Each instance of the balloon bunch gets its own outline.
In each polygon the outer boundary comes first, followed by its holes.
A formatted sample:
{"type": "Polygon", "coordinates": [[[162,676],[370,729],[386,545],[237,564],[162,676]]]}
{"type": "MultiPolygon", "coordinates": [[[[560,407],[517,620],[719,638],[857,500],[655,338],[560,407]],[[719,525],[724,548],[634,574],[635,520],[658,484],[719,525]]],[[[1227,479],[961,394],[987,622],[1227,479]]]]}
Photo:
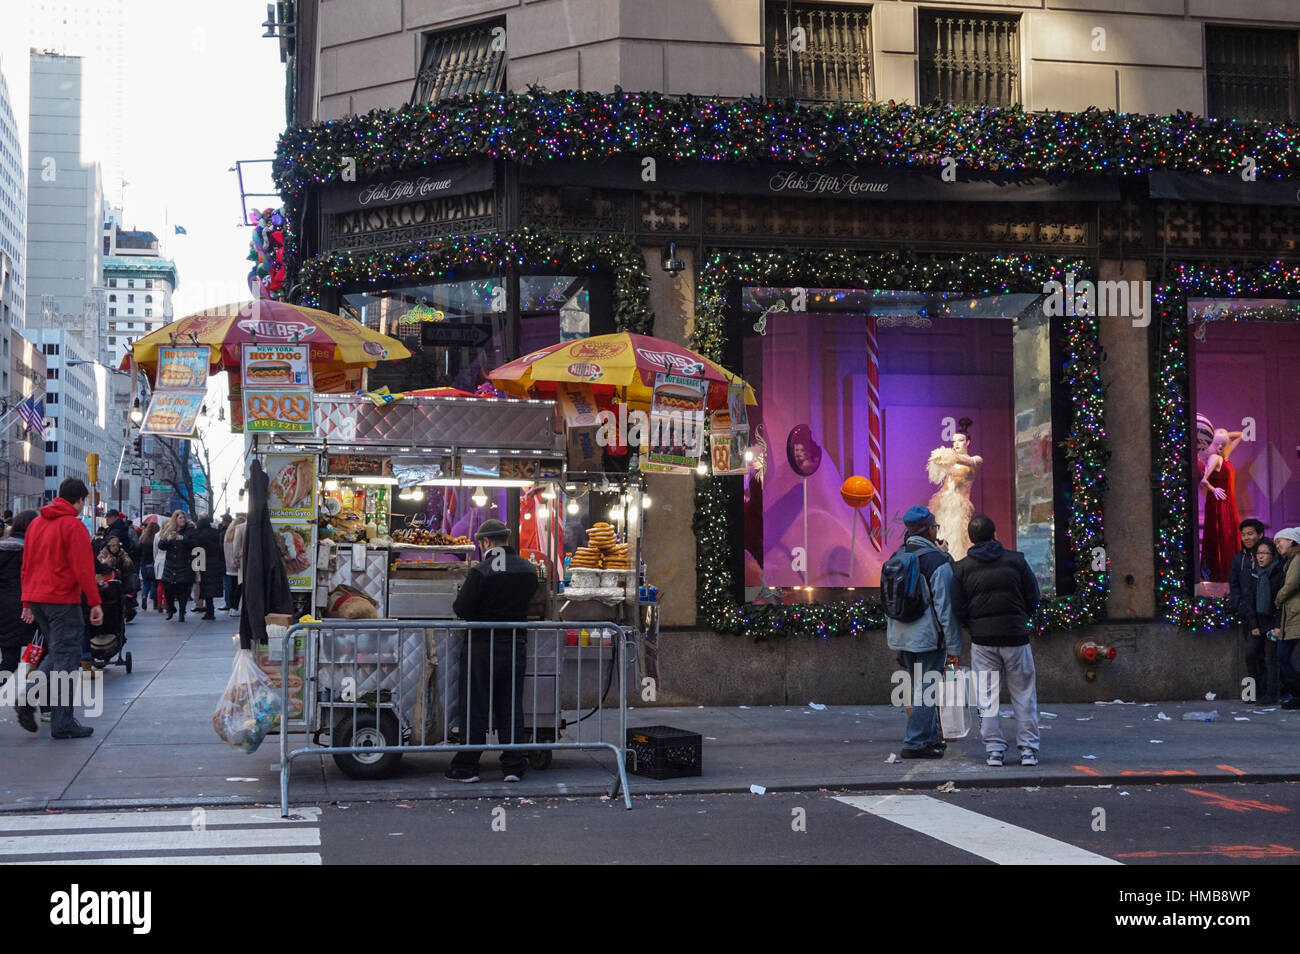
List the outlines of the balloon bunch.
{"type": "Polygon", "coordinates": [[[284,217],[281,211],[268,208],[252,215],[255,227],[247,259],[255,263],[248,275],[248,285],[254,298],[282,299],[287,272],[284,260],[284,217]]]}

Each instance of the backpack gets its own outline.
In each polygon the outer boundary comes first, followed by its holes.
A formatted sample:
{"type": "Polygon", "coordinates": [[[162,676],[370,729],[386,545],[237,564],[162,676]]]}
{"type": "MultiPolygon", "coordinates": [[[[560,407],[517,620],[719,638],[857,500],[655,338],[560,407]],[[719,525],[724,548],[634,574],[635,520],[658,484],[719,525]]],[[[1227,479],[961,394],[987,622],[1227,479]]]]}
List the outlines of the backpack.
{"type": "Polygon", "coordinates": [[[921,568],[919,554],[904,543],[884,564],[881,571],[881,597],[885,614],[890,618],[902,622],[914,622],[925,614],[928,608],[932,609],[929,582],[921,568]]]}

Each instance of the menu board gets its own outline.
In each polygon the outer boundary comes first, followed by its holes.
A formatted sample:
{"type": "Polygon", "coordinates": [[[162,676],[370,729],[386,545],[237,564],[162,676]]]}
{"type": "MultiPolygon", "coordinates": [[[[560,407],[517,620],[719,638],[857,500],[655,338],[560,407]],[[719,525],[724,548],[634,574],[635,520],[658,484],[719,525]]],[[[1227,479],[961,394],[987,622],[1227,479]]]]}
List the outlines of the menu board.
{"type": "Polygon", "coordinates": [[[312,433],[314,429],[313,420],[313,402],[310,390],[278,390],[254,389],[245,384],[243,388],[243,424],[245,432],[275,432],[312,433]]]}
{"type": "Polygon", "coordinates": [[[242,422],[244,431],[250,433],[261,432],[312,433],[314,429],[310,353],[309,345],[243,345],[240,382],[243,408],[242,422]]]}
{"type": "Polygon", "coordinates": [[[316,457],[311,455],[285,455],[273,454],[265,456],[266,470],[269,480],[267,511],[274,522],[280,519],[303,521],[314,520],[316,515],[316,457]]]}
{"type": "Polygon", "coordinates": [[[242,351],[241,380],[251,387],[312,387],[308,345],[262,345],[244,346],[242,351]]]}
{"type": "Polygon", "coordinates": [[[272,526],[274,539],[289,580],[290,589],[294,591],[310,591],[314,585],[316,542],[316,526],[314,521],[282,521],[272,520],[272,526]]]}
{"type": "Polygon", "coordinates": [[[647,437],[647,451],[643,458],[642,470],[683,472],[696,468],[703,449],[703,422],[707,382],[701,379],[669,374],[657,373],[655,379],[650,418],[650,433],[647,437]]]}
{"type": "Polygon", "coordinates": [[[155,381],[156,391],[196,389],[205,389],[209,366],[210,350],[207,346],[183,347],[174,346],[158,348],[159,361],[155,381]]]}
{"type": "Polygon", "coordinates": [[[153,394],[141,428],[141,434],[189,437],[193,434],[197,418],[204,403],[205,395],[203,391],[194,392],[176,391],[170,392],[160,391],[153,394]]]}
{"type": "Polygon", "coordinates": [[[185,347],[172,346],[158,348],[159,362],[155,378],[155,390],[141,426],[141,434],[189,437],[193,434],[197,418],[205,401],[210,352],[207,346],[185,347]]]}

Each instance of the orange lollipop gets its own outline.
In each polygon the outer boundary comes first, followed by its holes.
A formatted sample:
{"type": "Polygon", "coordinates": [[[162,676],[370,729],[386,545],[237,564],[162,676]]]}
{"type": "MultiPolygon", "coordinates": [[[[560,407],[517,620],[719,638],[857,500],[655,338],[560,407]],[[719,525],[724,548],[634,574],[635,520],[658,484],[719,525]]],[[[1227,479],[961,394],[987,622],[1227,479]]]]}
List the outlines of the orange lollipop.
{"type": "Polygon", "coordinates": [[[841,490],[841,495],[844,502],[855,509],[859,509],[867,505],[875,497],[875,488],[869,479],[859,476],[851,476],[844,481],[841,490]]]}

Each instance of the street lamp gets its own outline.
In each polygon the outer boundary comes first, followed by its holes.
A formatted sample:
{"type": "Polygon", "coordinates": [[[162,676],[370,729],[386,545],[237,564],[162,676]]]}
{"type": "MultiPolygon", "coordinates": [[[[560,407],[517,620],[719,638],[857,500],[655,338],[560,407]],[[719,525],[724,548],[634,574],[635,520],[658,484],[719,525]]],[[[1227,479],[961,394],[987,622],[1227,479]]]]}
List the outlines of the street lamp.
{"type": "Polygon", "coordinates": [[[129,415],[131,423],[137,427],[143,422],[144,416],[140,399],[137,397],[134,401],[129,415]]]}

